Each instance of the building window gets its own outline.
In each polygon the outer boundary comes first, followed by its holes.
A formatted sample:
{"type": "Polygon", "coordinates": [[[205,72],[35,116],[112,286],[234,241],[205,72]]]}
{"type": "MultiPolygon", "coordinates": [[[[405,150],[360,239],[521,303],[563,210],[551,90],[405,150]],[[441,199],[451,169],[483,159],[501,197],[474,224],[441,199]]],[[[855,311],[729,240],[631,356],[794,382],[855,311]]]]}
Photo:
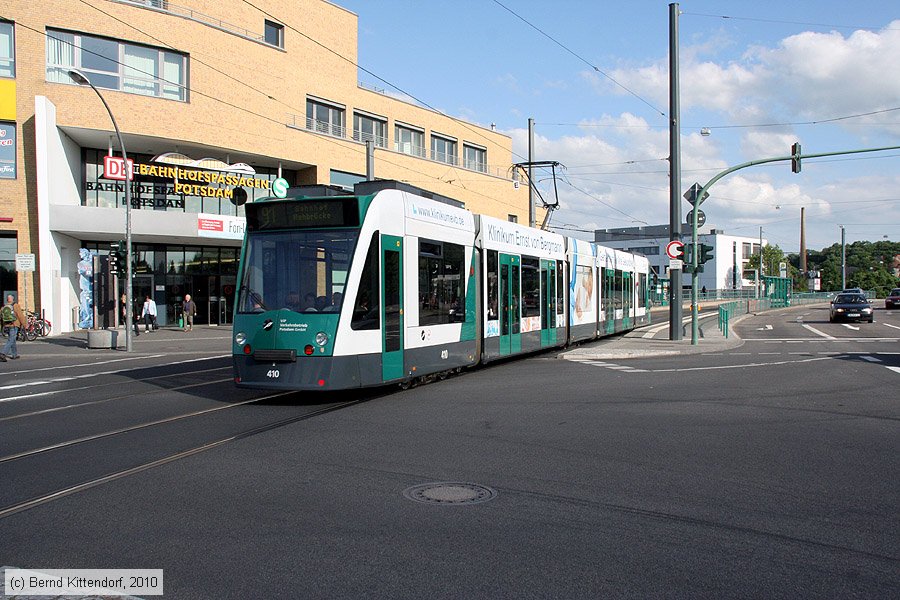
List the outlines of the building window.
{"type": "Polygon", "coordinates": [[[456,141],[446,138],[438,136],[433,134],[431,138],[431,159],[435,161],[453,165],[457,165],[457,145],[456,141]]]}
{"type": "Polygon", "coordinates": [[[187,57],[182,54],[159,48],[130,44],[110,39],[59,31],[47,30],[47,81],[77,85],[67,74],[70,69],[80,70],[96,87],[187,102],[187,57]]]}
{"type": "Polygon", "coordinates": [[[373,141],[376,146],[384,148],[387,147],[387,141],[386,132],[387,124],[386,120],[373,117],[356,112],[354,115],[353,139],[360,142],[373,141]]]}
{"type": "Polygon", "coordinates": [[[414,156],[425,158],[426,156],[424,144],[424,131],[400,125],[395,125],[395,151],[414,156]]]}
{"type": "Polygon", "coordinates": [[[463,144],[463,152],[464,168],[484,173],[487,172],[486,153],[486,149],[467,144],[463,144]]]}
{"type": "Polygon", "coordinates": [[[344,108],[337,105],[333,105],[311,99],[307,99],[307,128],[308,130],[338,137],[345,137],[345,113],[344,108]]]}
{"type": "Polygon", "coordinates": [[[518,223],[518,215],[512,214],[508,214],[508,221],[514,223],[518,223]]]}
{"type": "Polygon", "coordinates": [[[272,22],[274,21],[265,20],[264,33],[264,41],[269,44],[280,48],[284,48],[284,26],[278,23],[272,22]]]}
{"type": "Polygon", "coordinates": [[[0,77],[6,77],[10,78],[15,77],[15,55],[14,32],[13,24],[8,22],[0,22],[0,77]]]}
{"type": "Polygon", "coordinates": [[[465,321],[465,289],[463,276],[466,272],[464,263],[465,251],[463,246],[452,243],[419,239],[419,325],[433,325],[465,321]]]}
{"type": "Polygon", "coordinates": [[[338,186],[352,193],[355,184],[366,180],[366,176],[352,173],[344,172],[332,169],[330,172],[330,185],[334,186],[338,186]]]}

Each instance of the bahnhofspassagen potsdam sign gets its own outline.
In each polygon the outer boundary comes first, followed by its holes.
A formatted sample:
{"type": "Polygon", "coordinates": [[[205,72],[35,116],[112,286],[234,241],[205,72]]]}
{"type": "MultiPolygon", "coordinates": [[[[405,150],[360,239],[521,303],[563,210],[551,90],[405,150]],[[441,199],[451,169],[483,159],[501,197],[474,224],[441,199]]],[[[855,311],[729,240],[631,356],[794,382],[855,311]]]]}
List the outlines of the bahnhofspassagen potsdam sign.
{"type": "MultiPolygon", "coordinates": [[[[155,183],[132,182],[131,190],[134,195],[133,206],[184,208],[184,196],[195,196],[213,198],[233,199],[236,188],[249,188],[265,190],[271,190],[270,180],[236,174],[188,169],[172,166],[135,163],[133,169],[134,177],[148,177],[173,180],[171,182],[155,183]],[[142,198],[143,195],[153,195],[182,196],[180,199],[142,198]]],[[[108,182],[100,181],[87,181],[86,191],[96,191],[125,192],[125,181],[108,182]]]]}

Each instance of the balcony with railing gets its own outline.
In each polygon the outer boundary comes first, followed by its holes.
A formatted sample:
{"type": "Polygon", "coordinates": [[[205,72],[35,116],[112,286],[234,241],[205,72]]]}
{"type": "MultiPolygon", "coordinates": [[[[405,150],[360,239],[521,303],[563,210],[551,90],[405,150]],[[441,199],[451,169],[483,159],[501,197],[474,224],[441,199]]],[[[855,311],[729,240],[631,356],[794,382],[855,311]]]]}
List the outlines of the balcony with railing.
{"type": "Polygon", "coordinates": [[[294,114],[288,114],[286,125],[291,128],[304,130],[334,137],[346,138],[347,130],[345,126],[340,125],[325,121],[317,120],[312,118],[294,114]]]}
{"type": "Polygon", "coordinates": [[[223,20],[217,17],[206,14],[187,7],[180,6],[167,0],[112,0],[116,2],[152,9],[169,13],[214,27],[221,30],[255,41],[265,43],[265,37],[263,33],[256,32],[223,20]]]}
{"type": "Polygon", "coordinates": [[[459,161],[458,157],[454,154],[432,150],[431,156],[431,160],[437,162],[455,166],[459,166],[459,161]]]}
{"type": "Polygon", "coordinates": [[[487,164],[486,162],[469,159],[465,159],[462,166],[466,169],[483,173],[487,173],[487,164]]]}
{"type": "Polygon", "coordinates": [[[379,136],[371,133],[358,130],[353,130],[353,138],[355,141],[364,143],[372,140],[377,147],[386,148],[388,147],[388,139],[384,136],[379,136]]]}
{"type": "Polygon", "coordinates": [[[427,154],[425,146],[416,145],[407,141],[403,142],[399,141],[395,141],[394,148],[395,151],[400,153],[425,159],[427,159],[427,154]]]}

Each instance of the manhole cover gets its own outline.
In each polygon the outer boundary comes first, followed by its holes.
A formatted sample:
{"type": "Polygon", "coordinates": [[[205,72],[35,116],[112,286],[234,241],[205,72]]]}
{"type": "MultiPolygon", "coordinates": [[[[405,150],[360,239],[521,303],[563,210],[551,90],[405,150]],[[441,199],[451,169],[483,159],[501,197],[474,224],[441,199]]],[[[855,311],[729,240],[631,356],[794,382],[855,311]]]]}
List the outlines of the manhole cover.
{"type": "Polygon", "coordinates": [[[496,491],[488,487],[476,484],[457,482],[438,482],[413,486],[405,490],[402,494],[408,499],[424,503],[446,505],[455,505],[474,504],[489,501],[498,495],[496,491]]]}

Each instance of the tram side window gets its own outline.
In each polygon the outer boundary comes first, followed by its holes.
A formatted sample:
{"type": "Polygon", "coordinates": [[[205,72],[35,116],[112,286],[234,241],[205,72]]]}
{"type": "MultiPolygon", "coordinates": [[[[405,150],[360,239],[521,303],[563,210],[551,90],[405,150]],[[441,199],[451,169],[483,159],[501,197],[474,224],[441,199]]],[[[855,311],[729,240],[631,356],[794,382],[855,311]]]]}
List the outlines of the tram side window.
{"type": "Polygon", "coordinates": [[[522,317],[537,317],[541,315],[540,288],[540,259],[523,256],[521,261],[522,267],[522,296],[523,300],[522,317]]]}
{"type": "Polygon", "coordinates": [[[499,298],[498,275],[498,252],[494,250],[487,250],[487,257],[486,279],[487,299],[487,304],[488,320],[496,320],[499,318],[498,314],[499,298]]]}
{"type": "Polygon", "coordinates": [[[460,322],[465,321],[465,299],[463,275],[466,271],[464,264],[465,250],[463,246],[446,242],[419,239],[419,275],[418,279],[419,313],[419,325],[431,325],[460,322]]]}
{"type": "Polygon", "coordinates": [[[638,276],[639,285],[638,286],[638,296],[637,305],[640,309],[646,307],[647,295],[647,275],[641,272],[638,276]]]}
{"type": "Polygon", "coordinates": [[[601,309],[604,314],[609,314],[610,310],[614,307],[612,295],[613,291],[614,270],[601,267],[602,278],[601,295],[601,309]]]}
{"type": "MultiPolygon", "coordinates": [[[[565,307],[565,278],[564,265],[563,261],[559,260],[558,259],[556,272],[557,278],[556,292],[557,296],[557,300],[556,304],[557,308],[557,314],[563,314],[565,307]]],[[[562,321],[557,322],[561,325],[562,321]]]]}
{"type": "Polygon", "coordinates": [[[379,233],[377,230],[372,236],[361,274],[359,287],[354,304],[354,308],[351,320],[351,330],[377,330],[380,326],[380,311],[377,305],[377,300],[380,296],[379,275],[379,233]]]}
{"type": "Polygon", "coordinates": [[[623,308],[624,290],[623,272],[617,269],[615,272],[614,287],[613,299],[615,308],[619,310],[623,308]]]}

